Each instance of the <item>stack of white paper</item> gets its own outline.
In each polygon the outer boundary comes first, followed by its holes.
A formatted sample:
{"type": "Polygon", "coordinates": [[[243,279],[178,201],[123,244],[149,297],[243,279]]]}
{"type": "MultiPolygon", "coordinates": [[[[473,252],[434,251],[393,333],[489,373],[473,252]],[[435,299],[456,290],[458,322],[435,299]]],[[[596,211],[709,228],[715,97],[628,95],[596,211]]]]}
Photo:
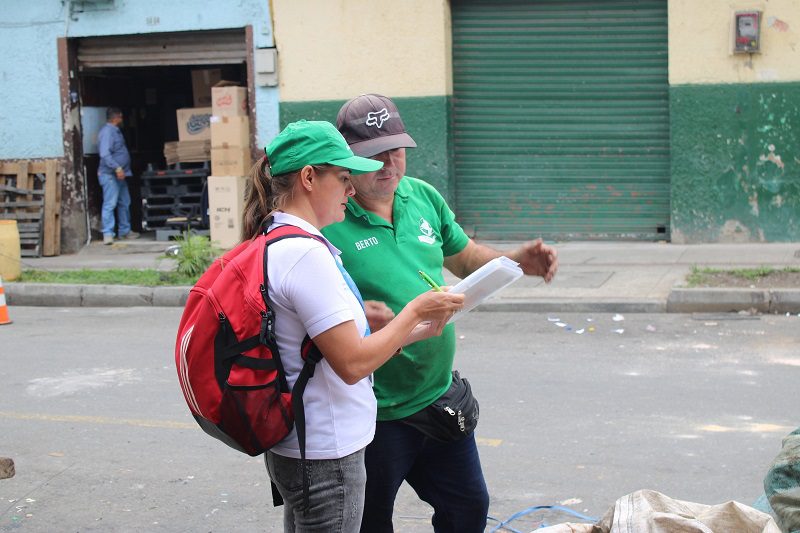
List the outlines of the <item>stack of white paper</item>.
{"type": "Polygon", "coordinates": [[[517,263],[504,256],[501,256],[490,261],[454,286],[449,291],[453,293],[463,293],[465,297],[465,304],[461,311],[455,313],[449,322],[454,321],[518,279],[524,274],[517,263]]]}

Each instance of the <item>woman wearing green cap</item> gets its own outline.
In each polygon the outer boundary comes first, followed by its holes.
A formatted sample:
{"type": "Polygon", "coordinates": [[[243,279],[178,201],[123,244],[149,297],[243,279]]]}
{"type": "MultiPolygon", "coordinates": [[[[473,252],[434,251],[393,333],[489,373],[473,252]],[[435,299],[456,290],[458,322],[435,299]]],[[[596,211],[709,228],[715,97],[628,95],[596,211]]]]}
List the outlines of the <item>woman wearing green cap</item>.
{"type": "Polygon", "coordinates": [[[243,238],[257,237],[267,222],[270,229],[283,225],[293,225],[320,239],[284,239],[270,245],[268,262],[269,296],[275,308],[277,341],[289,385],[294,385],[303,363],[299,351],[306,333],[324,355],[302,396],[305,407],[307,500],[303,493],[304,475],[295,431],[265,454],[268,473],[285,501],[284,528],[286,532],[359,532],[363,508],[365,482],[364,449],[374,436],[377,404],[371,386],[371,373],[407,343],[440,334],[449,317],[463,305],[463,295],[429,291],[412,300],[387,326],[370,335],[360,294],[341,263],[338,250],[323,237],[319,230],[344,218],[345,205],[354,192],[349,175],[377,171],[383,163],[355,156],[334,126],[328,122],[300,121],[288,125],[265,149],[266,154],[253,168],[244,214],[243,238]]]}

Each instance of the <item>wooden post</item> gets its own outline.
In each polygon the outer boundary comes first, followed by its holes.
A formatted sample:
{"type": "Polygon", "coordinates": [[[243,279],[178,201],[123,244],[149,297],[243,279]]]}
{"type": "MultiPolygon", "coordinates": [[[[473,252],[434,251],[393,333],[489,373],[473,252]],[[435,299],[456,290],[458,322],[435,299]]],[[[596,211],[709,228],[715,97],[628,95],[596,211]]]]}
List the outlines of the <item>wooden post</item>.
{"type": "Polygon", "coordinates": [[[51,256],[60,255],[60,242],[61,228],[60,217],[61,195],[60,173],[58,167],[58,162],[53,159],[48,159],[45,163],[44,205],[43,238],[42,256],[51,256]]]}
{"type": "MultiPolygon", "coordinates": [[[[32,183],[29,183],[29,164],[28,160],[22,160],[18,162],[18,166],[16,186],[19,189],[25,189],[32,190],[33,188],[32,183]]],[[[27,201],[31,201],[33,196],[29,194],[25,197],[27,201]]]]}

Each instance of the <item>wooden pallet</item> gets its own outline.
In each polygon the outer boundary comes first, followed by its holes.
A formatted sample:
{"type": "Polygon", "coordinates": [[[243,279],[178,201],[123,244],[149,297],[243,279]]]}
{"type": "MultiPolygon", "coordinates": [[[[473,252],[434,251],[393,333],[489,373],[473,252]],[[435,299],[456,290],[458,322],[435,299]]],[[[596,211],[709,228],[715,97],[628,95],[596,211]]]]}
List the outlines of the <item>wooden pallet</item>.
{"type": "Polygon", "coordinates": [[[61,189],[59,159],[31,160],[0,161],[0,219],[17,220],[20,237],[21,257],[33,257],[59,255],[61,230],[60,225],[61,189]]]}

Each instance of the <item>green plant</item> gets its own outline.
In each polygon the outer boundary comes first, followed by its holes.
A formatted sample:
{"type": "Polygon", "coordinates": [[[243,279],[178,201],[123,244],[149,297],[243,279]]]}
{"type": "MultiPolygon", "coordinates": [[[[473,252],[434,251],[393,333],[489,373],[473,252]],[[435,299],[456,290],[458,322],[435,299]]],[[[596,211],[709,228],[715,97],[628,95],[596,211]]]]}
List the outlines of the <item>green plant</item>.
{"type": "Polygon", "coordinates": [[[203,273],[222,252],[222,250],[216,246],[205,236],[192,234],[189,232],[183,232],[182,236],[176,240],[177,249],[174,258],[177,262],[177,272],[183,276],[192,277],[198,277],[203,273]]]}
{"type": "Polygon", "coordinates": [[[697,287],[708,283],[714,276],[725,275],[754,282],[780,272],[789,273],[793,273],[800,272],[800,268],[794,267],[786,267],[779,269],[767,266],[763,266],[750,268],[730,269],[722,269],[692,266],[690,271],[686,278],[686,282],[689,287],[697,287]]]}
{"type": "Polygon", "coordinates": [[[761,267],[736,269],[732,271],[732,274],[746,279],[752,281],[754,281],[766,276],[776,271],[776,269],[770,267],[762,266],[761,267]]]}
{"type": "Polygon", "coordinates": [[[686,282],[689,287],[695,287],[700,285],[705,282],[708,275],[713,274],[717,270],[708,268],[700,268],[695,265],[693,265],[690,272],[686,278],[686,282]]]}
{"type": "Polygon", "coordinates": [[[153,269],[108,269],[96,270],[84,269],[65,271],[57,271],[35,270],[30,269],[23,271],[17,282],[32,283],[45,283],[86,284],[154,286],[182,286],[193,285],[197,280],[197,276],[187,276],[171,271],[164,272],[153,269]]]}

